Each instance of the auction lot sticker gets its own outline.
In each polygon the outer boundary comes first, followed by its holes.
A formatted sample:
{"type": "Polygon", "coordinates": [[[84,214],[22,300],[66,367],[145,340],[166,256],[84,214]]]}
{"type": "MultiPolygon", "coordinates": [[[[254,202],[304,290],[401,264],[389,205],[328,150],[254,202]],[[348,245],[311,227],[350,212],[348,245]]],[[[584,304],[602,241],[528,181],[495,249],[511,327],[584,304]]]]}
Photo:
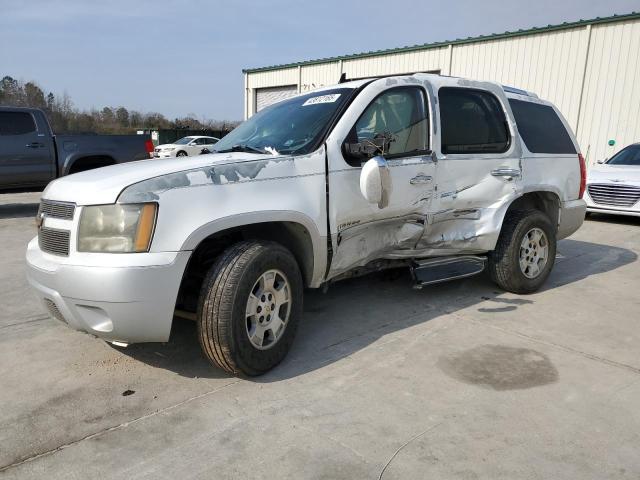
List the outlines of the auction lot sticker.
{"type": "Polygon", "coordinates": [[[318,104],[331,103],[335,102],[340,96],[342,94],[328,94],[310,98],[305,101],[302,106],[314,105],[318,104]]]}

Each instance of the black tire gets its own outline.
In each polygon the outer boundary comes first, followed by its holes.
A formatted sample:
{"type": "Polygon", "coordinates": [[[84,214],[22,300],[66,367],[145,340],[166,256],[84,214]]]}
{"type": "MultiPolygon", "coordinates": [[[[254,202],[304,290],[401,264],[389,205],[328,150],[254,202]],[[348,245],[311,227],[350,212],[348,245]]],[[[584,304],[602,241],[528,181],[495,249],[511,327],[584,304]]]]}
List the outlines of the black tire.
{"type": "Polygon", "coordinates": [[[293,342],[302,311],[303,291],[303,281],[297,262],[289,251],[278,243],[267,241],[255,240],[240,242],[228,248],[216,260],[206,277],[200,295],[197,318],[199,340],[204,354],[216,366],[234,375],[241,374],[252,376],[263,374],[278,365],[286,356],[293,342]],[[256,348],[248,338],[246,312],[248,299],[256,282],[264,273],[274,269],[283,273],[290,287],[291,301],[289,317],[281,334],[269,349],[263,350],[256,348]]]}
{"type": "Polygon", "coordinates": [[[178,153],[177,151],[176,157],[188,156],[188,154],[184,151],[179,151],[178,153]]]}
{"type": "Polygon", "coordinates": [[[523,294],[532,293],[538,290],[546,280],[553,267],[556,254],[556,230],[546,215],[537,210],[509,211],[504,219],[503,226],[495,250],[489,254],[488,271],[493,281],[501,288],[512,293],[523,294]],[[525,235],[534,228],[542,229],[548,240],[548,255],[547,262],[535,278],[528,278],[521,269],[519,264],[520,254],[520,247],[525,235]]]}

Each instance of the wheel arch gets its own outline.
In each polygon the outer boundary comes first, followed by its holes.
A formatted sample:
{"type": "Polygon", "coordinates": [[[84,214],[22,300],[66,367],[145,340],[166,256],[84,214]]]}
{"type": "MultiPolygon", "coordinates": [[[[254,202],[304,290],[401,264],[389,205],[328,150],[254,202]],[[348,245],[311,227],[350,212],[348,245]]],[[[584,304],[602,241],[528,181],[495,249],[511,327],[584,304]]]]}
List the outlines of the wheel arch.
{"type": "Polygon", "coordinates": [[[515,210],[522,210],[533,209],[538,210],[547,215],[553,225],[558,229],[560,217],[561,199],[560,192],[556,189],[552,187],[539,187],[523,190],[520,194],[504,204],[494,217],[495,225],[494,234],[491,245],[489,249],[493,250],[498,241],[500,234],[504,228],[504,221],[508,213],[515,210]]]}
{"type": "Polygon", "coordinates": [[[86,155],[68,158],[63,169],[63,175],[70,174],[116,164],[117,163],[112,156],[104,154],[98,154],[94,155],[86,155]]]}
{"type": "Polygon", "coordinates": [[[547,215],[551,222],[557,229],[560,217],[561,199],[559,192],[553,189],[532,189],[513,199],[505,211],[505,216],[509,211],[517,210],[536,209],[547,215]]]}
{"type": "Polygon", "coordinates": [[[281,244],[291,251],[299,265],[305,287],[316,287],[320,285],[326,265],[326,244],[323,250],[322,239],[315,224],[305,215],[294,212],[254,212],[246,215],[240,215],[212,222],[201,227],[192,233],[183,244],[182,250],[192,250],[191,255],[182,279],[176,308],[192,311],[206,273],[217,256],[230,245],[239,241],[250,239],[272,240],[281,244]]]}

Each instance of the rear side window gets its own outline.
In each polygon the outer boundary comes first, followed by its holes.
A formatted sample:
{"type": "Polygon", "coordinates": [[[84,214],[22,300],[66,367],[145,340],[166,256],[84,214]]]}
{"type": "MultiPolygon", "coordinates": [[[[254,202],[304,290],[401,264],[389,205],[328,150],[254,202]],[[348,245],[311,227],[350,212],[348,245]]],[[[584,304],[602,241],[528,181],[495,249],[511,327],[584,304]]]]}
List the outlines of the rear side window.
{"type": "Polygon", "coordinates": [[[559,117],[551,106],[511,99],[509,101],[521,136],[528,150],[533,153],[577,154],[576,150],[571,138],[559,117]]]}
{"type": "Polygon", "coordinates": [[[440,106],[440,112],[442,136],[442,154],[494,153],[503,153],[509,148],[509,135],[505,115],[497,98],[491,93],[479,90],[451,87],[440,88],[438,95],[440,106]]]}
{"type": "Polygon", "coordinates": [[[30,133],[36,131],[36,126],[31,114],[24,112],[0,112],[0,136],[21,135],[30,133]]]}

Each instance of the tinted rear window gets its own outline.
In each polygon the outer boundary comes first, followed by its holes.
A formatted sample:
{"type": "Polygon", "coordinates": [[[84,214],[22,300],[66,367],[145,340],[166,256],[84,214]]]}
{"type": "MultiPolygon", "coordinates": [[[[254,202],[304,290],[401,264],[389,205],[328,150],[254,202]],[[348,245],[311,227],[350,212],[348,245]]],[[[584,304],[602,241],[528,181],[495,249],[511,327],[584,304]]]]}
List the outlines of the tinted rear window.
{"type": "Polygon", "coordinates": [[[20,135],[34,132],[36,128],[33,118],[30,113],[22,112],[0,112],[0,135],[20,135]]]}
{"type": "Polygon", "coordinates": [[[572,140],[562,122],[552,107],[525,101],[510,99],[509,101],[521,136],[528,150],[533,153],[577,154],[572,140]]]}

